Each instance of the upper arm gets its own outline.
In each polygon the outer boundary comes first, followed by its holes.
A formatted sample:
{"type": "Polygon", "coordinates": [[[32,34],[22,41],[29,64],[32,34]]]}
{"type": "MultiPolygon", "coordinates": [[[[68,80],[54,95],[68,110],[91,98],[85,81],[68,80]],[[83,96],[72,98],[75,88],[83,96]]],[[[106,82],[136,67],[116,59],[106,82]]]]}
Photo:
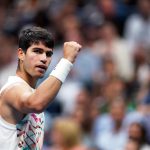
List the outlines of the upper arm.
{"type": "Polygon", "coordinates": [[[8,89],[7,88],[5,92],[4,90],[3,99],[4,103],[10,106],[11,107],[12,107],[18,111],[22,113],[27,113],[34,112],[36,111],[34,107],[32,107],[30,103],[30,99],[32,96],[34,92],[32,90],[28,85],[22,84],[18,84],[8,89]]]}
{"type": "Polygon", "coordinates": [[[7,90],[6,88],[4,92],[3,99],[6,105],[12,107],[18,111],[24,113],[31,113],[29,112],[39,113],[43,112],[51,101],[52,101],[58,92],[62,84],[61,81],[56,78],[52,76],[49,76],[37,89],[33,91],[31,87],[27,84],[21,83],[16,84],[12,87],[7,90]]]}

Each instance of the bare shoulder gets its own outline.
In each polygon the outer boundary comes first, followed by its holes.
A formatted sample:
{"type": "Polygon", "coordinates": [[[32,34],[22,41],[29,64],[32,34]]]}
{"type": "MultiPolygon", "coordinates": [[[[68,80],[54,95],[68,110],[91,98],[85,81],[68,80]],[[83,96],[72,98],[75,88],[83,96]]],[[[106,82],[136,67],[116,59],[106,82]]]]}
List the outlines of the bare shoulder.
{"type": "Polygon", "coordinates": [[[31,95],[33,93],[31,87],[26,84],[22,83],[16,83],[14,84],[9,86],[4,89],[1,94],[0,99],[0,114],[7,122],[15,124],[20,120],[22,119],[24,113],[23,104],[24,99],[25,95],[31,95]]]}
{"type": "Polygon", "coordinates": [[[28,96],[33,93],[33,92],[30,86],[24,83],[16,83],[12,85],[11,85],[4,90],[1,94],[1,98],[4,103],[7,103],[11,105],[12,104],[18,103],[18,102],[23,100],[23,98],[27,96],[28,94],[28,96]]]}

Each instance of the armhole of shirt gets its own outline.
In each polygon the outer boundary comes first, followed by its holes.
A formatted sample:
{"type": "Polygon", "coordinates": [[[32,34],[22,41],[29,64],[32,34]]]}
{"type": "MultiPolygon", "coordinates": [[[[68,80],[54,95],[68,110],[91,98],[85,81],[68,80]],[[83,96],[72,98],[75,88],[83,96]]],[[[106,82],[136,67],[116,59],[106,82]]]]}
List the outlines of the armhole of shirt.
{"type": "MultiPolygon", "coordinates": [[[[4,85],[5,86],[1,89],[0,93],[0,97],[4,95],[6,92],[12,88],[14,88],[12,87],[18,84],[21,84],[21,82],[17,82],[15,83],[10,84],[6,85],[8,84],[4,85]]],[[[12,130],[16,129],[16,125],[14,124],[12,124],[6,121],[1,115],[1,112],[0,115],[0,123],[4,126],[9,129],[14,129],[12,130]]],[[[1,101],[0,104],[1,106],[1,101]]]]}

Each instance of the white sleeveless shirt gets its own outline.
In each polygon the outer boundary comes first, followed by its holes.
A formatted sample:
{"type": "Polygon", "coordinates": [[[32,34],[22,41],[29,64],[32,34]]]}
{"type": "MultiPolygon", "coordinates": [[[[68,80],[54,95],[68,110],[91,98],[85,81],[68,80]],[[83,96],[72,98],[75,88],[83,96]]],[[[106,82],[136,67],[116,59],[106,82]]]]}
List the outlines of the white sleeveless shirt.
{"type": "MultiPolygon", "coordinates": [[[[27,114],[23,120],[21,120],[18,124],[14,125],[7,122],[0,116],[0,150],[41,150],[42,148],[44,132],[44,113],[37,114],[33,113],[29,113],[31,114],[27,114]]],[[[27,84],[24,80],[19,77],[15,76],[10,76],[8,79],[7,83],[3,86],[0,92],[0,93],[7,88],[8,88],[14,84],[19,83],[25,83],[27,84]]]]}

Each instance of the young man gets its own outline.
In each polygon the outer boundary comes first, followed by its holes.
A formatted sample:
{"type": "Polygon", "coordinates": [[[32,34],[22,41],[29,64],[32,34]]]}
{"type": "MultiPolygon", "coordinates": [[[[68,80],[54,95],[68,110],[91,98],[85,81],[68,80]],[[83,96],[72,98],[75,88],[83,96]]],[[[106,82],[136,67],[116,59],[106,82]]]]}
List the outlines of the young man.
{"type": "Polygon", "coordinates": [[[68,74],[82,46],[73,41],[64,43],[64,47],[63,51],[64,55],[56,67],[51,73],[49,77],[34,90],[37,80],[43,76],[49,65],[51,61],[51,58],[53,53],[54,41],[50,33],[46,30],[42,28],[38,27],[32,27],[27,29],[22,30],[19,37],[18,60],[18,67],[16,72],[16,76],[10,76],[7,83],[3,86],[0,92],[0,149],[3,150],[40,150],[42,149],[44,129],[44,116],[43,111],[54,98],[59,90],[61,86],[68,74]]]}

